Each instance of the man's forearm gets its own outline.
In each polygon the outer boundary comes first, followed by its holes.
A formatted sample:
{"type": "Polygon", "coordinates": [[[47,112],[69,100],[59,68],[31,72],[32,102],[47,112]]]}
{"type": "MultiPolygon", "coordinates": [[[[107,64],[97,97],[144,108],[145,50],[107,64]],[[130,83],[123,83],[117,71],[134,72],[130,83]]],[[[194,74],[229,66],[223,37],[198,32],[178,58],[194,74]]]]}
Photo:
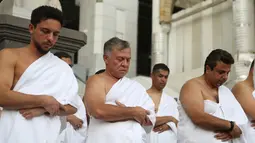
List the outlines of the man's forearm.
{"type": "MultiPolygon", "coordinates": [[[[57,114],[53,115],[54,116],[63,116],[74,115],[72,114],[76,113],[77,109],[70,105],[64,105],[62,110],[62,108],[58,111],[61,111],[57,114]]],[[[37,107],[33,108],[24,109],[27,110],[36,109],[37,111],[39,110],[42,116],[43,115],[50,115],[49,112],[47,112],[45,108],[40,107],[37,107]]]]}
{"type": "Polygon", "coordinates": [[[129,120],[133,120],[133,112],[132,107],[121,107],[113,105],[106,104],[104,105],[103,105],[97,109],[96,110],[94,113],[92,111],[92,116],[95,118],[103,120],[109,122],[124,121],[129,120]]]}
{"type": "Polygon", "coordinates": [[[64,105],[64,109],[61,109],[58,115],[59,116],[66,116],[74,114],[77,112],[77,109],[74,107],[70,105],[64,105]]]}
{"type": "Polygon", "coordinates": [[[204,116],[199,118],[198,120],[194,121],[193,122],[198,126],[201,128],[214,131],[225,131],[229,129],[230,129],[231,125],[229,121],[218,118],[208,114],[204,114],[204,116]]]}
{"type": "Polygon", "coordinates": [[[0,106],[1,106],[6,109],[12,110],[16,110],[23,109],[32,108],[41,107],[42,105],[42,96],[38,96],[30,95],[25,94],[13,91],[10,90],[10,91],[0,93],[0,106]]]}
{"type": "Polygon", "coordinates": [[[172,122],[176,123],[177,120],[171,116],[162,116],[160,117],[156,117],[156,121],[155,126],[157,126],[168,123],[168,122],[172,122]]]}

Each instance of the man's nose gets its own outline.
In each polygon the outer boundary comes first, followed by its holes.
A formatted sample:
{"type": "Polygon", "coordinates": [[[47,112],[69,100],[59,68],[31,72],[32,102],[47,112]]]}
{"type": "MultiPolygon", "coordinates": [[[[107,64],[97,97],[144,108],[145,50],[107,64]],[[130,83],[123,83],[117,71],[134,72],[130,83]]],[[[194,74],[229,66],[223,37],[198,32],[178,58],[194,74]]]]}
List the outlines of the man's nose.
{"type": "Polygon", "coordinates": [[[52,43],[54,39],[54,37],[53,33],[49,33],[47,36],[47,40],[51,42],[52,43]]]}
{"type": "Polygon", "coordinates": [[[124,60],[122,64],[124,66],[128,66],[128,61],[126,60],[124,60]]]}

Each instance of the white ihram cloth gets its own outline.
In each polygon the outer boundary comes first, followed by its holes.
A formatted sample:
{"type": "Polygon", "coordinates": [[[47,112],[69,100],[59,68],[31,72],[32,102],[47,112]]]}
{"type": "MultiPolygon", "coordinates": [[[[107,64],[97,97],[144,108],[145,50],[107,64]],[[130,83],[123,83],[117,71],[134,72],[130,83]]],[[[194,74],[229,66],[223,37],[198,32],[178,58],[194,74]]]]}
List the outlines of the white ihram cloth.
{"type": "MultiPolygon", "coordinates": [[[[65,105],[69,104],[77,108],[77,97],[78,87],[76,79],[71,68],[64,62],[57,57],[52,54],[53,53],[48,52],[47,54],[41,57],[32,63],[25,71],[15,86],[13,90],[19,92],[27,94],[38,95],[48,95],[52,96],[62,104],[65,105]]],[[[14,110],[7,110],[3,109],[2,117],[0,119],[0,143],[55,143],[59,135],[61,125],[59,116],[51,117],[43,115],[39,117],[36,117],[30,120],[26,120],[18,111],[14,110]]]]}
{"type": "Polygon", "coordinates": [[[116,105],[115,101],[117,100],[128,107],[132,107],[139,106],[145,109],[150,111],[150,115],[148,116],[153,125],[144,127],[135,121],[131,120],[127,121],[113,122],[107,122],[93,118],[91,119],[90,124],[88,130],[88,134],[87,143],[146,143],[146,133],[149,133],[152,129],[156,119],[154,109],[154,104],[153,102],[147,93],[145,88],[137,82],[124,77],[116,82],[112,87],[106,96],[106,100],[105,103],[108,104],[116,105]]]}
{"type": "Polygon", "coordinates": [[[87,135],[87,125],[86,110],[84,105],[80,97],[79,98],[78,103],[78,107],[77,112],[73,115],[75,116],[83,121],[83,123],[82,127],[77,130],[74,130],[73,126],[68,122],[67,123],[65,119],[64,121],[66,122],[62,124],[65,124],[66,128],[62,131],[58,142],[61,143],[85,143],[87,135]]]}
{"type": "MultiPolygon", "coordinates": [[[[204,112],[205,112],[213,116],[223,119],[236,122],[236,123],[240,128],[243,132],[240,138],[234,139],[227,142],[228,143],[248,143],[245,138],[244,133],[245,135],[245,130],[247,123],[248,120],[243,110],[240,105],[237,101],[232,93],[228,88],[224,86],[220,86],[219,89],[218,93],[219,99],[219,103],[216,103],[212,101],[208,100],[204,100],[204,112]]],[[[187,115],[184,110],[182,106],[178,106],[179,112],[179,117],[180,121],[178,125],[178,143],[227,143],[217,139],[216,140],[214,131],[211,131],[205,130],[195,125],[187,115]]]]}
{"type": "MultiPolygon", "coordinates": [[[[178,120],[179,120],[179,113],[177,108],[178,106],[177,102],[170,96],[163,92],[161,97],[160,102],[158,109],[158,111],[156,114],[156,116],[171,116],[178,120]]],[[[147,143],[177,143],[177,128],[174,122],[168,122],[167,125],[169,125],[171,129],[170,130],[159,133],[152,131],[148,135],[148,139],[147,143]]]]}

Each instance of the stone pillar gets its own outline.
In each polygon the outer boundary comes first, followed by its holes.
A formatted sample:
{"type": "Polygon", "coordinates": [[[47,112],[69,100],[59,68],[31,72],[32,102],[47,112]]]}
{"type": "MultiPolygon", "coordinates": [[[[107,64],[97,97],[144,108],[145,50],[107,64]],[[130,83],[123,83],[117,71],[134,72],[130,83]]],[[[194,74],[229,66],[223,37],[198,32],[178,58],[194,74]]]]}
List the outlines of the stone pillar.
{"type": "Polygon", "coordinates": [[[175,0],[153,0],[153,4],[152,25],[152,63],[151,67],[158,63],[163,63],[168,64],[168,49],[169,47],[168,42],[168,38],[170,30],[170,26],[171,21],[172,13],[173,6],[175,2],[175,0]]]}
{"type": "Polygon", "coordinates": [[[249,68],[251,62],[254,58],[255,57],[254,38],[255,38],[254,33],[254,0],[237,0],[233,1],[233,15],[234,23],[235,35],[235,40],[236,52],[235,59],[236,57],[235,68],[237,80],[241,80],[245,79],[248,74],[249,68]]]}

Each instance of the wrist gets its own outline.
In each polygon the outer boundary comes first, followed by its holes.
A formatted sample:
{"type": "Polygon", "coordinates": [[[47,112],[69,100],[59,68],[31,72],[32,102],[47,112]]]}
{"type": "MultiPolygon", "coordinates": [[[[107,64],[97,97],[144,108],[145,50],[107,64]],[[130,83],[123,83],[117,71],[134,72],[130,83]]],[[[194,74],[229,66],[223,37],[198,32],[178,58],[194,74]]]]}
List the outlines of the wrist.
{"type": "Polygon", "coordinates": [[[38,99],[36,100],[37,102],[40,107],[44,107],[45,103],[45,97],[47,96],[43,95],[39,95],[41,96],[37,96],[39,97],[35,99],[38,99]]]}
{"type": "Polygon", "coordinates": [[[71,115],[67,116],[66,117],[66,121],[69,122],[70,121],[70,117],[71,115]]]}
{"type": "Polygon", "coordinates": [[[173,117],[172,116],[168,116],[169,123],[170,122],[175,122],[173,117]]]}
{"type": "Polygon", "coordinates": [[[135,118],[136,112],[135,111],[135,107],[127,107],[129,118],[130,120],[134,120],[135,118]]]}
{"type": "Polygon", "coordinates": [[[225,131],[230,132],[234,129],[235,125],[235,122],[231,121],[229,121],[230,126],[228,130],[225,131]]]}
{"type": "Polygon", "coordinates": [[[168,130],[170,130],[172,128],[167,124],[166,123],[167,129],[168,130]]]}

